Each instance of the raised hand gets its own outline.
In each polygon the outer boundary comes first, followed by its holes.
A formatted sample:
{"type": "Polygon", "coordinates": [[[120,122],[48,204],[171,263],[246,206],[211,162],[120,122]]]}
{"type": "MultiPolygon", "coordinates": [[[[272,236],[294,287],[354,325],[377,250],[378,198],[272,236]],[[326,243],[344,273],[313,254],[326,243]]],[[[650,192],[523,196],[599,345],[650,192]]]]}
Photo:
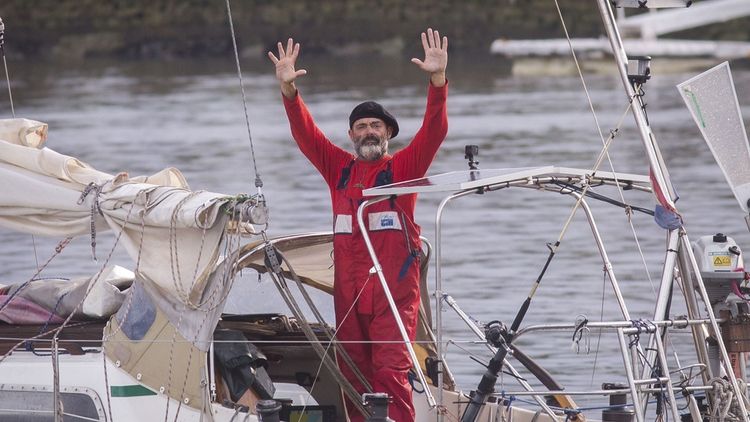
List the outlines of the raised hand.
{"type": "Polygon", "coordinates": [[[275,70],[276,76],[281,86],[282,93],[291,99],[296,93],[296,89],[294,82],[298,76],[306,75],[307,71],[303,69],[296,70],[295,65],[300,49],[300,43],[295,44],[292,38],[288,38],[286,50],[281,42],[277,42],[278,53],[278,57],[269,50],[268,56],[275,66],[275,70]]]}
{"type": "Polygon", "coordinates": [[[430,74],[433,85],[440,86],[445,85],[445,75],[448,57],[447,49],[448,43],[448,39],[444,36],[441,41],[439,31],[428,28],[426,34],[424,31],[421,35],[421,38],[425,56],[424,60],[420,60],[414,57],[410,60],[422,69],[430,74]]]}

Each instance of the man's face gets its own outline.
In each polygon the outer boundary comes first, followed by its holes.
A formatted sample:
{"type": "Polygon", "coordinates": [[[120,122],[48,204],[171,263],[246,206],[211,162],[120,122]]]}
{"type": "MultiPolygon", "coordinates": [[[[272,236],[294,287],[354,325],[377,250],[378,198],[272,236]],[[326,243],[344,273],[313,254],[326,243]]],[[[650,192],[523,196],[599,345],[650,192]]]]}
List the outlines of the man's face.
{"type": "Polygon", "coordinates": [[[386,125],[383,120],[376,118],[363,118],[355,121],[352,127],[349,131],[350,138],[354,145],[355,151],[359,159],[367,161],[375,161],[379,159],[387,153],[388,145],[388,141],[391,137],[392,129],[386,125]]]}

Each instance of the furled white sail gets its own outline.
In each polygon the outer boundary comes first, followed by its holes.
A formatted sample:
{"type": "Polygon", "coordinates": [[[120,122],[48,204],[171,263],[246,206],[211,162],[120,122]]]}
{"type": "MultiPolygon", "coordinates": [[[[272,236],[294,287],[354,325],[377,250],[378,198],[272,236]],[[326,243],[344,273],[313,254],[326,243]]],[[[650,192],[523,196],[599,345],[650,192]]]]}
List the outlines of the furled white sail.
{"type": "MultiPolygon", "coordinates": [[[[148,285],[146,289],[165,302],[162,310],[187,340],[204,341],[210,335],[197,327],[206,323],[204,313],[196,305],[203,301],[207,291],[215,291],[210,285],[223,277],[210,277],[216,264],[228,217],[221,207],[233,205],[234,197],[216,193],[190,191],[182,174],[177,169],[166,169],[152,176],[130,177],[125,173],[113,175],[99,171],[75,158],[58,153],[44,146],[47,134],[47,124],[23,119],[0,120],[0,226],[37,235],[64,237],[91,234],[92,221],[96,231],[113,230],[119,237],[119,241],[138,265],[136,277],[148,285]],[[185,314],[190,310],[198,312],[200,320],[193,324],[185,314]]],[[[213,301],[213,308],[222,305],[213,301]]],[[[227,286],[214,286],[222,290],[227,286]]]]}

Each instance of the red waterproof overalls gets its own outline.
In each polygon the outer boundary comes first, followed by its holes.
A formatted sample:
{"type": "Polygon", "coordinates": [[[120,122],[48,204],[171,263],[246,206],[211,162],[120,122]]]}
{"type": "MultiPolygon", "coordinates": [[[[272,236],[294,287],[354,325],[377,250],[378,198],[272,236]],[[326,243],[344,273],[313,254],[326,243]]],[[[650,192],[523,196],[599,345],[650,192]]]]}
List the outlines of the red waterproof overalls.
{"type": "MultiPolygon", "coordinates": [[[[354,362],[370,383],[374,392],[384,392],[390,395],[389,416],[397,422],[414,421],[414,413],[408,376],[411,362],[377,276],[372,270],[373,266],[356,219],[356,211],[362,199],[362,190],[373,186],[421,177],[425,174],[447,132],[446,96],[447,86],[439,88],[430,85],[426,112],[422,126],[408,146],[395,154],[374,162],[355,160],[352,155],[331,143],[317,127],[299,95],[291,100],[283,98],[293,136],[301,150],[325,178],[331,193],[334,223],[334,260],[335,264],[334,299],[338,337],[354,362]]],[[[393,297],[410,339],[414,340],[419,304],[419,262],[416,257],[420,248],[419,227],[414,222],[415,194],[381,202],[367,208],[364,221],[393,297]]],[[[341,369],[359,392],[365,391],[345,363],[340,362],[341,369]]],[[[347,403],[351,421],[363,420],[359,412],[347,403]]]]}

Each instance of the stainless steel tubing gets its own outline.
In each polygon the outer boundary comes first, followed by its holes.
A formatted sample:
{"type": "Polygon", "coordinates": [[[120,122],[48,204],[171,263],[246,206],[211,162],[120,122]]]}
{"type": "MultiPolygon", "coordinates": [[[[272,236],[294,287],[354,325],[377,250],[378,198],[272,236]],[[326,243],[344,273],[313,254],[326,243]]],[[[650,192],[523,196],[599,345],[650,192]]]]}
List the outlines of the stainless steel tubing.
{"type": "MultiPolygon", "coordinates": [[[[467,314],[462,311],[454,299],[450,295],[445,295],[445,301],[477,336],[479,339],[485,339],[485,335],[476,324],[471,321],[467,314]]],[[[532,396],[534,399],[547,414],[555,420],[556,416],[553,410],[549,407],[543,397],[550,394],[547,392],[538,393],[532,396]]],[[[535,392],[532,386],[522,378],[520,374],[506,359],[504,364],[527,392],[535,392]]],[[[486,344],[488,348],[493,354],[497,352],[497,350],[487,342],[486,344]]]]}
{"type": "MultiPolygon", "coordinates": [[[[687,309],[689,318],[700,318],[700,308],[695,295],[694,286],[689,259],[684,251],[679,252],[679,266],[681,286],[687,309]]],[[[693,342],[699,362],[705,365],[705,370],[701,372],[702,382],[707,385],[714,376],[709,361],[709,355],[706,343],[709,334],[706,325],[702,326],[691,326],[691,330],[693,338],[693,342]]],[[[711,399],[709,396],[709,403],[711,399]]]]}
{"type": "Polygon", "coordinates": [[[633,367],[632,366],[630,356],[630,348],[625,339],[625,335],[622,328],[618,328],[617,333],[624,365],[634,409],[637,422],[644,422],[644,409],[641,403],[641,399],[638,392],[638,389],[635,383],[633,367]]]}
{"type": "Polygon", "coordinates": [[[653,336],[654,340],[655,338],[658,357],[662,372],[667,378],[667,382],[664,384],[666,388],[669,399],[670,408],[673,416],[673,421],[677,421],[680,420],[680,416],[678,408],[677,409],[676,399],[669,375],[670,373],[665,353],[664,345],[658,330],[653,336]]]}
{"type": "Polygon", "coordinates": [[[620,289],[610,261],[594,219],[592,212],[585,199],[579,194],[575,192],[571,192],[570,194],[579,200],[589,223],[593,236],[603,262],[604,268],[609,278],[619,306],[624,319],[629,320],[631,319],[624,299],[620,289]]]}
{"type": "MultiPolygon", "coordinates": [[[[369,253],[373,261],[373,264],[379,280],[398,327],[400,334],[409,354],[416,372],[421,384],[425,387],[424,390],[430,408],[435,408],[437,404],[430,390],[409,337],[389,289],[380,264],[373,247],[363,219],[364,210],[367,206],[389,199],[388,195],[364,201],[359,207],[357,213],[357,220],[359,225],[369,253]]],[[[438,388],[442,392],[442,385],[438,388]]]]}
{"type": "MultiPolygon", "coordinates": [[[[435,227],[435,234],[436,238],[434,250],[435,250],[435,277],[436,277],[434,294],[435,298],[435,322],[436,342],[436,352],[439,358],[438,379],[438,397],[437,401],[438,405],[442,406],[444,401],[443,394],[444,385],[443,374],[443,360],[444,356],[442,330],[442,298],[443,294],[442,287],[442,217],[444,210],[448,203],[454,199],[476,193],[474,190],[453,194],[443,199],[439,205],[436,212],[435,227]]],[[[443,422],[443,415],[439,412],[437,422],[443,422]]]]}

